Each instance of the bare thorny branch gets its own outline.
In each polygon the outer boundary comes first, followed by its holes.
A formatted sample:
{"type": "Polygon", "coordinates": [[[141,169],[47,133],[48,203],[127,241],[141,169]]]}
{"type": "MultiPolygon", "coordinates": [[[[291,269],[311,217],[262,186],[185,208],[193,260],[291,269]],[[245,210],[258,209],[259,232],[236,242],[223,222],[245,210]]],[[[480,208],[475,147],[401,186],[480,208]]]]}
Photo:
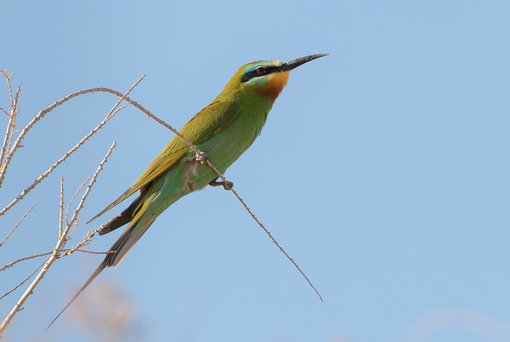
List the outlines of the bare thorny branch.
{"type": "MultiPolygon", "coordinates": [[[[101,87],[92,88],[78,91],[67,96],[41,111],[26,125],[13,143],[15,123],[11,123],[11,113],[16,117],[19,88],[13,97],[10,82],[10,75],[2,72],[7,80],[11,99],[11,108],[9,112],[2,110],[10,117],[7,132],[11,132],[9,138],[4,139],[0,156],[0,188],[5,176],[6,172],[13,155],[20,146],[22,141],[26,134],[39,120],[59,106],[73,98],[86,94],[97,92],[105,92],[115,95],[120,98],[112,109],[98,125],[52,165],[28,187],[24,190],[6,206],[0,210],[0,217],[4,214],[21,200],[62,163],[110,120],[119,111],[126,107],[120,105],[121,101],[125,101],[132,105],[154,120],[174,133],[190,147],[196,154],[196,160],[210,167],[221,181],[229,183],[222,173],[208,160],[206,154],[173,127],[127,96],[145,77],[140,77],[125,94],[119,92],[109,88],[101,87]]],[[[56,245],[52,252],[36,254],[14,261],[2,267],[0,272],[19,262],[43,256],[50,257],[20,284],[3,296],[6,296],[36,274],[42,266],[42,269],[7,316],[0,326],[0,335],[27,299],[53,263],[57,259],[71,254],[76,251],[88,253],[103,254],[109,252],[94,252],[81,249],[86,245],[90,243],[102,226],[96,228],[87,233],[81,242],[70,248],[64,249],[65,243],[69,240],[70,227],[77,226],[80,212],[99,174],[112,151],[115,146],[114,142],[89,182],[70,220],[68,216],[70,207],[76,196],[83,189],[83,184],[73,196],[64,213],[64,184],[62,178],[59,205],[59,237],[56,245]]],[[[254,214],[235,189],[229,189],[253,219],[305,279],[322,301],[320,293],[294,260],[290,257],[260,220],[254,214]]],[[[20,221],[28,214],[27,212],[20,221]]]]}

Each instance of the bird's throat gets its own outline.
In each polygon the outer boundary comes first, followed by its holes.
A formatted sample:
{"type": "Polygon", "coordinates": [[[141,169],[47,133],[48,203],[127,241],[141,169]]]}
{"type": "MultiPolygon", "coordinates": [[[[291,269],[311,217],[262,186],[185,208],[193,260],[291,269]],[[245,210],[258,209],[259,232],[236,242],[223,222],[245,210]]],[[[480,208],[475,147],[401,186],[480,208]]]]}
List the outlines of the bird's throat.
{"type": "Polygon", "coordinates": [[[288,79],[288,72],[277,72],[269,75],[267,82],[263,85],[255,88],[255,92],[259,95],[267,98],[271,100],[271,101],[275,101],[278,96],[281,92],[287,83],[288,79]]]}

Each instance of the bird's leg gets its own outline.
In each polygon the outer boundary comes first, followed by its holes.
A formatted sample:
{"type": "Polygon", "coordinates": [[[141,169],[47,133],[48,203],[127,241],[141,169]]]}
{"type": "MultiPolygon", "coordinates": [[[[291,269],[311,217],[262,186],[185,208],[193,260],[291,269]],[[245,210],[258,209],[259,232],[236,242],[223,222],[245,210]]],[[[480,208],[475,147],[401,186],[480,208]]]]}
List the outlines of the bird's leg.
{"type": "Polygon", "coordinates": [[[222,187],[226,190],[230,190],[232,189],[234,185],[233,182],[228,181],[226,180],[222,181],[218,181],[216,180],[220,177],[216,177],[215,179],[210,182],[209,183],[210,186],[215,186],[213,187],[220,186],[224,186],[222,187]]]}

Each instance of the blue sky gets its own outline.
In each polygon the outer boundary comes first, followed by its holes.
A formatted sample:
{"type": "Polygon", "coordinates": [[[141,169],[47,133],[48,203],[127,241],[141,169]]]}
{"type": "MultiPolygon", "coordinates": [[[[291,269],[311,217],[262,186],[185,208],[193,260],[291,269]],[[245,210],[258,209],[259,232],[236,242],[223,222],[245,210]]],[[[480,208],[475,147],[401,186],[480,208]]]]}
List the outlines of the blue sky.
{"type": "MultiPolygon", "coordinates": [[[[0,67],[14,73],[22,83],[20,127],[45,106],[73,91],[94,86],[105,86],[124,91],[142,74],[148,74],[132,97],[178,128],[216,96],[231,75],[243,63],[261,59],[287,60],[313,53],[329,51],[330,55],[293,71],[286,88],[277,101],[259,140],[226,174],[243,197],[319,288],[325,300],[322,304],[289,263],[271,243],[229,193],[213,187],[186,197],[163,213],[118,269],[108,269],[84,297],[85,303],[105,288],[113,288],[121,298],[110,296],[96,310],[119,313],[116,302],[129,307],[131,327],[125,339],[153,341],[310,341],[345,342],[378,341],[477,342],[510,341],[508,248],[510,191],[508,147],[510,142],[510,47],[508,43],[510,3],[503,1],[400,1],[188,2],[25,2],[5,2],[0,5],[2,48],[0,67]]],[[[0,252],[1,265],[24,255],[50,250],[56,241],[59,177],[65,177],[67,199],[94,169],[114,139],[118,145],[85,208],[76,239],[95,226],[83,223],[128,187],[172,136],[169,132],[133,109],[126,109],[23,202],[1,219],[5,232],[33,202],[39,205],[0,252]]],[[[98,94],[80,98],[52,113],[31,132],[13,163],[0,194],[1,207],[101,120],[117,99],[98,94]]],[[[14,340],[40,341],[101,340],[100,334],[79,325],[71,312],[46,334],[44,327],[101,260],[101,256],[75,255],[58,262],[12,324],[7,336],[14,340]]],[[[0,274],[3,292],[7,290],[39,264],[31,262],[0,274]]],[[[89,248],[106,251],[116,238],[113,234],[95,239],[89,248]]],[[[0,303],[3,316],[20,295],[19,291],[0,303]]],[[[0,102],[6,107],[6,90],[2,88],[0,102]]]]}

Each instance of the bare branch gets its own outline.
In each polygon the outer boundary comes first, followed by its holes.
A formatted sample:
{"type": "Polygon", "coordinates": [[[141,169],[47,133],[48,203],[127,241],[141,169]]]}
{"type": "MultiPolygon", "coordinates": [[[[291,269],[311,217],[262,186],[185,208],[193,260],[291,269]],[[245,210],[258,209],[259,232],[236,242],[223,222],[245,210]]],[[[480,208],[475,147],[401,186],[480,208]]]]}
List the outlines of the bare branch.
{"type": "Polygon", "coordinates": [[[91,176],[88,176],[82,183],[75,192],[71,198],[66,208],[66,211],[64,217],[66,218],[66,222],[69,223],[69,219],[70,208],[74,202],[79,193],[81,193],[83,189],[87,183],[90,179],[91,176]]]}
{"type": "Polygon", "coordinates": [[[4,246],[3,245],[10,237],[16,230],[21,224],[23,221],[36,206],[36,204],[33,205],[33,206],[26,211],[18,221],[16,224],[0,243],[0,247],[4,246]]]}
{"type": "Polygon", "coordinates": [[[34,276],[44,264],[45,263],[42,263],[28,276],[17,285],[13,288],[1,296],[0,295],[0,300],[1,300],[16,290],[23,285],[23,284],[34,276]]]}
{"type": "MultiPolygon", "coordinates": [[[[0,272],[12,267],[17,264],[21,262],[30,260],[32,259],[50,255],[53,252],[48,252],[35,254],[18,259],[11,262],[1,267],[0,268],[0,272]]],[[[62,250],[63,254],[59,255],[59,258],[66,256],[73,253],[74,252],[79,252],[89,254],[110,254],[115,252],[113,251],[93,251],[76,248],[72,248],[74,249],[64,249],[62,250]]]]}
{"type": "Polygon", "coordinates": [[[93,251],[81,249],[77,249],[76,252],[79,252],[87,254],[102,255],[106,255],[115,253],[115,251],[93,251]]]}
{"type": "Polygon", "coordinates": [[[245,209],[253,219],[263,230],[270,239],[280,250],[285,256],[295,267],[304,278],[312,289],[313,289],[321,301],[323,303],[323,299],[321,295],[314,285],[305,274],[298,265],[287,253],[284,249],[277,241],[272,235],[262,222],[258,219],[240,196],[237,191],[232,188],[230,190],[243,206],[245,209]]]}
{"type": "MultiPolygon", "coordinates": [[[[6,71],[0,70],[1,75],[2,74],[6,81],[9,94],[9,100],[10,104],[8,113],[5,109],[1,109],[9,118],[8,124],[7,124],[3,142],[0,151],[0,171],[3,167],[6,152],[9,148],[12,141],[16,124],[16,120],[18,111],[17,106],[20,90],[21,88],[19,87],[13,96],[12,86],[11,82],[12,74],[8,74],[6,71]]],[[[2,184],[2,178],[0,174],[0,188],[2,184]]]]}
{"type": "Polygon", "coordinates": [[[64,216],[63,218],[64,212],[64,208],[63,210],[64,204],[64,177],[61,177],[60,188],[59,208],[59,215],[58,234],[58,238],[62,237],[64,222],[64,216]]]}
{"type": "Polygon", "coordinates": [[[9,268],[17,264],[17,263],[29,260],[40,257],[49,255],[53,252],[48,252],[44,253],[34,254],[29,256],[23,257],[19,259],[13,261],[5,265],[0,268],[0,271],[4,271],[9,268]]]}
{"type": "MultiPolygon", "coordinates": [[[[70,224],[69,218],[70,208],[72,204],[75,200],[79,193],[80,194],[85,186],[90,180],[92,176],[88,176],[75,192],[67,206],[65,215],[65,219],[67,224],[70,224]]],[[[70,240],[73,237],[78,225],[76,221],[71,232],[70,230],[68,236],[70,240]]]]}
{"type": "Polygon", "coordinates": [[[116,145],[115,140],[108,150],[105,156],[98,166],[90,181],[75,210],[68,224],[67,231],[71,225],[72,225],[78,220],[79,214],[84,205],[87,198],[92,188],[95,183],[100,172],[103,170],[104,166],[116,145]]]}
{"type": "MultiPolygon", "coordinates": [[[[121,95],[120,98],[115,105],[100,123],[85,136],[72,148],[68,151],[35,180],[31,185],[24,189],[21,193],[2,209],[0,211],[0,216],[4,215],[9,210],[22,199],[46,178],[54,170],[79,148],[99,130],[119,111],[125,107],[123,106],[119,108],[119,105],[136,86],[143,80],[144,76],[141,76],[129,89],[126,93],[121,95]]],[[[39,113],[32,120],[21,132],[10,151],[6,157],[4,165],[0,165],[0,187],[1,185],[2,178],[5,174],[5,171],[13,154],[19,146],[23,138],[33,125],[48,113],[57,107],[77,96],[88,93],[86,89],[72,94],[65,97],[39,113]]]]}
{"type": "Polygon", "coordinates": [[[83,239],[83,240],[74,246],[62,252],[60,256],[61,258],[69,255],[79,250],[83,247],[90,243],[98,232],[102,229],[104,225],[95,228],[87,233],[83,239]]]}
{"type": "Polygon", "coordinates": [[[74,222],[78,220],[78,216],[97,178],[108,158],[111,154],[116,143],[114,142],[101,162],[96,170],[72,216],[70,224],[67,224],[59,238],[53,250],[48,258],[35,278],[30,284],[20,298],[7,315],[0,325],[0,338],[3,333],[14,317],[27,300],[32,294],[35,289],[54,262],[59,258],[65,244],[67,242],[69,230],[74,222]]]}

